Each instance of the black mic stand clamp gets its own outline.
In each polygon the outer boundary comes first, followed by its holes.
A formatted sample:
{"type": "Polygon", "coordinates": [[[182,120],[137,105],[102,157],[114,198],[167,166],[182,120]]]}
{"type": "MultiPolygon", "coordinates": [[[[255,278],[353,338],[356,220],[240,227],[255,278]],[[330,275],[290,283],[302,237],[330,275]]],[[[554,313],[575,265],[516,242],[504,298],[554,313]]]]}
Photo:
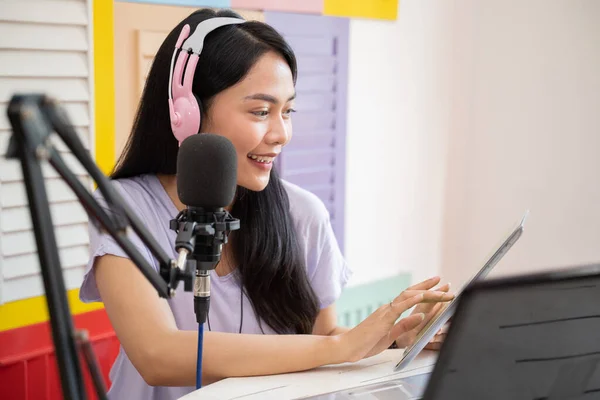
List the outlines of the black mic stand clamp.
{"type": "Polygon", "coordinates": [[[227,243],[229,232],[240,229],[240,221],[234,218],[224,209],[208,209],[197,207],[192,207],[181,211],[176,218],[170,221],[170,228],[177,233],[175,247],[178,254],[177,269],[161,270],[161,274],[171,273],[168,280],[175,289],[178,280],[183,280],[185,291],[192,291],[192,275],[195,278],[193,282],[194,306],[197,321],[200,325],[206,321],[210,304],[210,271],[216,268],[221,258],[222,246],[227,243]]]}

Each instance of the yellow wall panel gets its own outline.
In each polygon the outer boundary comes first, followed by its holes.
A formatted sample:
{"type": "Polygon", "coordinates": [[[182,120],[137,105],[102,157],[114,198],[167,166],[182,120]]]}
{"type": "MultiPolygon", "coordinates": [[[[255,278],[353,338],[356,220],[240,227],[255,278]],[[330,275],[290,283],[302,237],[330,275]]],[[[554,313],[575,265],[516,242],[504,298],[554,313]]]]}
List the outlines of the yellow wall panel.
{"type": "Polygon", "coordinates": [[[324,15],[344,17],[369,18],[395,20],[397,16],[399,4],[399,0],[324,0],[324,15]]]}
{"type": "MultiPolygon", "coordinates": [[[[31,298],[7,303],[0,307],[0,332],[12,329],[48,321],[49,317],[45,295],[31,298]]],[[[98,302],[88,304],[84,303],[79,300],[79,289],[74,289],[67,292],[67,297],[71,314],[74,315],[103,308],[103,304],[98,302]]]]}
{"type": "Polygon", "coordinates": [[[114,14],[113,1],[101,0],[93,0],[93,44],[94,66],[94,99],[95,103],[94,114],[95,160],[102,171],[106,174],[110,173],[115,163],[115,76],[114,53],[114,14]]]}

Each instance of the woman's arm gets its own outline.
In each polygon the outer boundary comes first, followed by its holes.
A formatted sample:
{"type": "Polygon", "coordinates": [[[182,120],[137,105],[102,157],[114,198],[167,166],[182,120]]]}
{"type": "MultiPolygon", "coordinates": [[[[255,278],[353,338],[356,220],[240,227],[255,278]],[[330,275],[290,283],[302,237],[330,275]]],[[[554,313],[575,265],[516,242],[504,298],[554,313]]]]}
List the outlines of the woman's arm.
{"type": "MultiPolygon", "coordinates": [[[[166,300],[161,298],[129,259],[106,255],[97,259],[94,270],[98,288],[113,326],[122,345],[131,361],[147,383],[153,386],[195,386],[197,343],[197,331],[178,331],[174,318],[166,300]]],[[[342,362],[338,344],[339,339],[325,336],[299,335],[252,335],[205,332],[203,360],[203,381],[209,383],[227,377],[272,374],[310,369],[325,364],[342,362]]]]}
{"type": "Polygon", "coordinates": [[[333,304],[321,310],[317,316],[313,330],[313,335],[322,335],[333,336],[341,334],[346,332],[351,329],[337,325],[337,316],[336,311],[335,304],[333,304]]]}
{"type": "MultiPolygon", "coordinates": [[[[255,335],[206,332],[204,339],[203,362],[203,382],[210,383],[227,377],[277,374],[311,369],[322,365],[353,361],[376,354],[389,346],[394,337],[417,326],[423,320],[421,315],[412,316],[395,323],[399,316],[406,310],[421,302],[451,301],[451,296],[438,292],[419,290],[407,290],[397,297],[393,305],[386,305],[377,310],[357,327],[341,335],[255,335]]],[[[153,386],[195,386],[197,343],[197,332],[183,331],[178,330],[168,303],[159,297],[155,290],[129,259],[106,255],[96,259],[94,271],[99,291],[112,324],[123,347],[132,363],[147,383],[153,386]]]]}

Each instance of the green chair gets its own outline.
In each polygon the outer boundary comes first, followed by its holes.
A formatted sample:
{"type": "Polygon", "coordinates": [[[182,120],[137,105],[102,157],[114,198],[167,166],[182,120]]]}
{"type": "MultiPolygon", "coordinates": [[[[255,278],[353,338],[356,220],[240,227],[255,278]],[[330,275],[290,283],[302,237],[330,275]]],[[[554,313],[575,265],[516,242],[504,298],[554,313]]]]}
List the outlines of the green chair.
{"type": "Polygon", "coordinates": [[[411,284],[411,277],[410,273],[404,273],[396,276],[365,284],[347,288],[343,292],[336,304],[336,308],[338,325],[351,328],[355,326],[361,322],[376,309],[382,305],[388,303],[392,300],[411,284]]]}

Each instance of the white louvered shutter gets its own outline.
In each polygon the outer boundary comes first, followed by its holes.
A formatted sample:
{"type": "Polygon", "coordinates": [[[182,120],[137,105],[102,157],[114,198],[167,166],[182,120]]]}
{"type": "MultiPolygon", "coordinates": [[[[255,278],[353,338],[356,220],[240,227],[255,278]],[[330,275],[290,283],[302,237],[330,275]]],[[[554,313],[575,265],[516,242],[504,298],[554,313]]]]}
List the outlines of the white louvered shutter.
{"type": "MultiPolygon", "coordinates": [[[[15,92],[42,92],[55,97],[62,103],[86,147],[93,145],[92,117],[93,99],[91,0],[0,0],[0,290],[0,304],[44,294],[35,242],[19,160],[6,160],[5,155],[11,133],[6,111],[9,100],[15,92]]],[[[45,164],[43,168],[65,282],[68,290],[80,286],[88,254],[87,216],[74,194],[49,164],[45,164]]],[[[84,170],[56,137],[55,143],[66,162],[86,186],[90,188],[91,182],[84,170]]]]}

